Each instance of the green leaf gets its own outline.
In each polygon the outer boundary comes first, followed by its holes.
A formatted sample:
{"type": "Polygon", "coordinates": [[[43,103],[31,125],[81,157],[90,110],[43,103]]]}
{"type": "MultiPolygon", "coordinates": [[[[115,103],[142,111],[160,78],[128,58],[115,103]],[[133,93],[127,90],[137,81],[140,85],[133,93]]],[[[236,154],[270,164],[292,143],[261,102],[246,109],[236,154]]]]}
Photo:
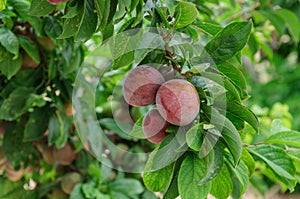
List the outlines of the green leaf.
{"type": "Polygon", "coordinates": [[[203,123],[199,123],[195,125],[194,125],[186,134],[187,145],[192,149],[196,151],[199,151],[201,147],[203,140],[203,123]]]}
{"type": "Polygon", "coordinates": [[[297,43],[299,42],[300,32],[300,26],[299,21],[297,15],[292,12],[292,11],[285,9],[276,9],[275,12],[278,15],[284,20],[286,25],[292,36],[292,37],[296,44],[297,43]]]}
{"type": "Polygon", "coordinates": [[[176,27],[177,28],[181,28],[186,26],[194,22],[196,19],[198,15],[198,11],[195,5],[196,4],[190,3],[192,2],[179,1],[177,6],[176,8],[176,12],[178,12],[178,17],[176,23],[175,21],[176,27]]]}
{"type": "Polygon", "coordinates": [[[260,14],[264,16],[266,20],[269,20],[273,25],[276,29],[279,35],[282,35],[284,33],[285,27],[285,21],[277,14],[272,10],[263,10],[259,11],[259,12],[260,13],[254,12],[255,15],[253,16],[257,15],[261,15],[260,14]]]}
{"type": "Polygon", "coordinates": [[[138,180],[132,179],[127,179],[123,178],[125,179],[118,179],[114,181],[109,184],[109,187],[112,192],[117,192],[122,193],[129,196],[136,194],[141,194],[144,190],[144,189],[142,185],[138,180]]]}
{"type": "Polygon", "coordinates": [[[154,191],[160,191],[167,190],[168,187],[171,181],[173,174],[173,170],[174,164],[170,164],[167,166],[163,168],[156,170],[152,170],[154,158],[156,154],[158,149],[155,149],[150,155],[145,167],[145,170],[143,176],[143,180],[145,185],[149,190],[154,191]]]}
{"type": "Polygon", "coordinates": [[[222,138],[223,138],[225,142],[227,147],[230,151],[233,156],[235,164],[237,164],[242,154],[242,143],[241,138],[238,132],[235,127],[230,120],[221,114],[216,110],[212,108],[211,110],[204,107],[204,110],[210,119],[211,124],[215,125],[216,129],[221,132],[222,138]]]}
{"type": "Polygon", "coordinates": [[[28,109],[32,106],[27,104],[27,99],[28,101],[29,97],[34,90],[33,88],[22,87],[18,87],[10,94],[8,98],[4,100],[2,105],[0,108],[0,120],[6,120],[11,121],[16,119],[26,112],[28,111],[28,109]]]}
{"type": "Polygon", "coordinates": [[[62,28],[59,21],[58,20],[57,21],[55,17],[51,16],[46,16],[45,18],[44,16],[43,23],[43,28],[45,32],[49,37],[53,38],[57,38],[62,32],[62,28]]]}
{"type": "Polygon", "coordinates": [[[0,11],[5,9],[6,5],[6,1],[8,0],[3,0],[1,1],[0,2],[0,11]]]}
{"type": "Polygon", "coordinates": [[[14,59],[15,58],[18,56],[19,52],[19,42],[16,36],[13,32],[6,28],[1,28],[0,26],[0,42],[2,45],[4,47],[11,53],[15,55],[14,59]]]}
{"type": "Polygon", "coordinates": [[[49,4],[47,0],[32,0],[31,2],[30,11],[29,9],[29,14],[35,16],[43,16],[48,14],[52,12],[56,7],[55,5],[49,4]]]}
{"type": "Polygon", "coordinates": [[[37,196],[36,191],[32,191],[26,190],[22,187],[24,187],[24,183],[21,181],[13,182],[3,177],[1,177],[0,180],[0,198],[3,199],[13,199],[17,198],[20,199],[37,198],[37,196]]]}
{"type": "Polygon", "coordinates": [[[19,70],[21,67],[22,62],[22,58],[23,57],[19,56],[15,59],[14,60],[14,55],[5,50],[1,45],[0,48],[0,70],[2,74],[6,76],[8,80],[12,78],[19,70]]]}
{"type": "Polygon", "coordinates": [[[220,64],[225,61],[231,58],[238,52],[243,49],[247,42],[251,31],[252,23],[248,22],[234,22],[225,27],[223,30],[216,34],[213,38],[205,47],[206,52],[204,52],[203,56],[210,56],[216,65],[220,64]]]}
{"type": "Polygon", "coordinates": [[[20,45],[25,51],[33,60],[39,64],[40,63],[40,59],[39,52],[37,46],[33,43],[35,42],[33,42],[27,38],[23,36],[18,36],[18,38],[20,45]]]}
{"type": "Polygon", "coordinates": [[[135,123],[132,129],[132,130],[129,135],[131,137],[141,139],[146,139],[146,137],[143,132],[142,128],[142,124],[144,117],[142,117],[138,119],[135,123]]]}
{"type": "MultiPolygon", "coordinates": [[[[78,2],[77,1],[78,7],[78,14],[72,18],[67,18],[64,23],[63,27],[63,31],[61,35],[57,39],[62,39],[74,36],[76,41],[84,41],[90,38],[95,31],[96,30],[97,22],[97,14],[93,11],[96,9],[95,6],[95,2],[92,0],[82,0],[78,2]]],[[[67,4],[68,6],[71,4],[67,4]]]]}
{"type": "Polygon", "coordinates": [[[117,123],[115,119],[111,118],[104,118],[99,120],[100,124],[100,125],[107,129],[111,130],[112,131],[118,135],[122,138],[129,140],[132,139],[127,133],[130,132],[131,126],[132,125],[124,122],[119,122],[117,123]]]}
{"type": "Polygon", "coordinates": [[[284,144],[293,146],[298,147],[300,147],[300,132],[294,131],[285,131],[281,132],[274,134],[267,138],[266,143],[275,144],[284,144]]]}
{"type": "Polygon", "coordinates": [[[284,149],[274,146],[270,145],[258,145],[256,146],[251,146],[247,147],[248,151],[262,160],[276,173],[280,176],[284,177],[285,178],[294,180],[295,168],[291,158],[288,155],[284,150],[284,149]]]}
{"type": "Polygon", "coordinates": [[[205,199],[210,191],[211,187],[211,183],[210,182],[203,185],[199,185],[199,183],[204,176],[207,171],[206,163],[204,159],[200,159],[197,155],[191,153],[186,157],[181,166],[179,171],[178,182],[178,186],[180,195],[182,199],[205,199]]]}
{"type": "Polygon", "coordinates": [[[219,145],[214,146],[214,150],[211,150],[206,159],[207,161],[207,172],[205,176],[203,177],[199,183],[201,185],[202,185],[213,180],[214,179],[218,176],[222,169],[224,161],[223,160],[223,152],[224,148],[219,145]]]}
{"type": "Polygon", "coordinates": [[[244,146],[243,149],[241,159],[247,166],[249,171],[250,176],[254,173],[255,167],[255,162],[253,158],[244,146]]]}
{"type": "Polygon", "coordinates": [[[219,25],[206,22],[196,22],[195,25],[200,28],[203,32],[211,36],[214,36],[215,35],[223,29],[223,27],[219,25]]]}
{"type": "Polygon", "coordinates": [[[25,127],[23,141],[30,141],[41,138],[45,132],[48,128],[48,124],[50,116],[49,108],[50,107],[46,106],[41,108],[37,108],[31,113],[30,114],[29,119],[25,127]]]}
{"type": "Polygon", "coordinates": [[[23,117],[18,123],[14,123],[14,124],[8,127],[3,139],[3,150],[7,158],[11,164],[14,168],[18,168],[20,166],[21,162],[23,162],[27,161],[29,156],[33,154],[34,149],[33,148],[32,143],[28,142],[23,142],[23,136],[25,124],[26,121],[23,117]]]}
{"type": "Polygon", "coordinates": [[[227,156],[228,158],[226,162],[227,162],[227,167],[230,171],[231,172],[231,176],[235,179],[233,180],[234,184],[234,188],[235,196],[237,193],[238,198],[243,194],[245,193],[248,187],[249,179],[249,174],[248,169],[246,165],[242,160],[235,166],[233,166],[233,162],[232,158],[227,156]]]}
{"type": "Polygon", "coordinates": [[[256,116],[251,110],[246,107],[235,101],[231,102],[228,102],[227,105],[227,114],[229,114],[235,118],[239,119],[239,120],[248,122],[255,130],[257,133],[258,131],[258,127],[259,125],[258,120],[256,116]]]}
{"type": "Polygon", "coordinates": [[[213,179],[210,193],[218,199],[227,199],[231,193],[233,189],[233,185],[230,176],[230,174],[226,166],[224,164],[221,170],[221,171],[215,179],[213,179]]]}
{"type": "Polygon", "coordinates": [[[56,110],[55,114],[52,115],[49,120],[48,129],[49,131],[48,142],[50,145],[55,144],[56,147],[58,148],[62,148],[65,144],[67,141],[68,135],[68,131],[70,126],[70,122],[67,117],[60,112],[56,110]]]}
{"type": "Polygon", "coordinates": [[[288,156],[289,154],[290,156],[291,157],[298,160],[299,162],[300,160],[300,149],[296,150],[293,150],[288,152],[288,156]]]}
{"type": "Polygon", "coordinates": [[[80,183],[78,184],[76,184],[72,191],[70,195],[70,199],[85,199],[85,198],[81,189],[82,188],[82,184],[80,183]]]}

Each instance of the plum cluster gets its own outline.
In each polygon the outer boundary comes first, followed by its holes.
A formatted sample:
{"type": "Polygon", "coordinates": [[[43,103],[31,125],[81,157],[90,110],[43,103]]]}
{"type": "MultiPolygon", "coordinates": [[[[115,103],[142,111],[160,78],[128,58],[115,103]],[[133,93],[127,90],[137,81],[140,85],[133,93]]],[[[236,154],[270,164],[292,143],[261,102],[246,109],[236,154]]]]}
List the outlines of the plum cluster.
{"type": "Polygon", "coordinates": [[[143,132],[149,141],[158,145],[168,134],[166,130],[170,125],[185,126],[192,122],[198,115],[200,107],[200,100],[196,88],[189,82],[182,79],[173,79],[166,81],[160,72],[151,66],[141,65],[129,72],[125,78],[123,86],[123,93],[125,101],[132,106],[146,106],[152,104],[156,104],[156,108],[151,109],[145,116],[142,123],[143,132]]]}

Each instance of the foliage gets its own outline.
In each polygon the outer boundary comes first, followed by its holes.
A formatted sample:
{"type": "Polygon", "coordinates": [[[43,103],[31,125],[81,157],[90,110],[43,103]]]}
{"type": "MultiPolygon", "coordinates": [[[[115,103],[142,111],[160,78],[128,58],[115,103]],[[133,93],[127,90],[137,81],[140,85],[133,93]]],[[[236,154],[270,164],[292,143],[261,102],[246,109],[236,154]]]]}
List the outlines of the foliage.
{"type": "MultiPolygon", "coordinates": [[[[175,1],[164,0],[158,1],[73,0],[55,6],[45,1],[10,0],[0,2],[0,103],[1,147],[4,155],[0,157],[0,173],[4,172],[0,179],[0,198],[68,198],[137,198],[150,199],[158,198],[152,192],[161,192],[164,198],[176,198],[179,194],[182,199],[206,198],[209,193],[220,199],[229,197],[240,198],[245,192],[250,181],[263,193],[260,183],[266,178],[293,192],[299,178],[299,132],[284,128],[277,119],[270,125],[262,126],[275,115],[280,113],[285,125],[292,117],[280,106],[278,111],[275,105],[270,115],[257,118],[261,114],[254,108],[254,114],[246,104],[250,96],[246,78],[250,78],[248,69],[267,60],[275,65],[273,72],[284,76],[294,68],[290,61],[287,68],[281,68],[285,58],[299,59],[300,15],[300,1],[238,1],[213,0],[175,1]],[[133,130],[118,126],[114,117],[114,110],[122,113],[124,104],[118,104],[113,100],[114,94],[121,95],[119,82],[134,66],[142,64],[151,64],[161,70],[166,66],[174,71],[178,77],[184,78],[195,86],[201,100],[199,117],[191,124],[184,127],[172,126],[168,128],[169,136],[159,145],[153,145],[144,140],[141,123],[143,117],[151,107],[130,107],[130,112],[135,123],[133,130]],[[106,136],[120,148],[134,153],[151,152],[144,169],[120,151],[111,154],[118,162],[100,162],[88,153],[100,148],[99,141],[93,137],[92,142],[86,142],[75,127],[72,115],[77,114],[81,110],[72,110],[72,92],[77,75],[86,64],[90,51],[95,64],[90,68],[101,71],[102,77],[88,103],[95,99],[96,116],[106,136]],[[71,188],[71,192],[65,191],[62,178],[74,171],[82,176],[71,188]],[[150,28],[158,42],[156,48],[143,41],[143,31],[150,28]],[[110,67],[97,66],[97,57],[110,57],[110,67]],[[121,172],[129,167],[144,171],[143,175],[121,172]],[[140,50],[127,50],[141,43],[151,47],[140,50]],[[108,44],[108,51],[98,51],[97,44],[108,44]],[[18,177],[15,170],[22,171],[18,177]],[[264,136],[256,136],[259,131],[264,136]],[[172,40],[177,34],[176,41],[172,40]]],[[[266,97],[261,100],[256,96],[267,93],[274,83],[271,81],[256,91],[253,83],[250,92],[254,99],[253,103],[261,103],[266,97]]],[[[294,73],[293,78],[281,86],[287,89],[286,96],[300,85],[286,86],[296,80],[298,73],[294,73]]],[[[277,98],[267,100],[268,105],[281,100],[277,98]]],[[[142,154],[137,161],[143,162],[148,158],[142,154]]]]}

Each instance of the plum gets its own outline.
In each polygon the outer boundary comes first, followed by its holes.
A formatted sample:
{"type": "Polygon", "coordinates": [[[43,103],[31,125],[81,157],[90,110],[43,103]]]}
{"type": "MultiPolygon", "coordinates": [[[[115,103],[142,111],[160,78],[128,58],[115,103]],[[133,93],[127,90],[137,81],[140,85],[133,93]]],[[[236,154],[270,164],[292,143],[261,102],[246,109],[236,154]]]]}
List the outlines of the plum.
{"type": "Polygon", "coordinates": [[[181,79],[172,79],[162,84],[160,88],[158,89],[156,97],[156,102],[157,108],[162,117],[167,121],[172,124],[180,126],[184,126],[190,123],[195,119],[199,112],[200,106],[200,100],[197,91],[193,85],[189,82],[185,80],[181,79]]]}
{"type": "Polygon", "coordinates": [[[160,144],[164,138],[169,134],[165,132],[167,131],[166,130],[170,125],[160,114],[158,110],[155,108],[153,109],[151,109],[145,116],[142,123],[142,129],[144,134],[150,142],[157,144],[160,144]]]}
{"type": "Polygon", "coordinates": [[[164,81],[164,78],[159,71],[154,68],[150,66],[144,65],[142,65],[137,67],[130,72],[128,74],[125,78],[125,79],[123,87],[123,93],[125,100],[129,105],[136,106],[146,106],[155,103],[155,99],[156,93],[158,89],[164,81]]]}
{"type": "Polygon", "coordinates": [[[62,4],[69,1],[70,0],[47,0],[48,2],[49,3],[53,5],[57,5],[62,4]]]}

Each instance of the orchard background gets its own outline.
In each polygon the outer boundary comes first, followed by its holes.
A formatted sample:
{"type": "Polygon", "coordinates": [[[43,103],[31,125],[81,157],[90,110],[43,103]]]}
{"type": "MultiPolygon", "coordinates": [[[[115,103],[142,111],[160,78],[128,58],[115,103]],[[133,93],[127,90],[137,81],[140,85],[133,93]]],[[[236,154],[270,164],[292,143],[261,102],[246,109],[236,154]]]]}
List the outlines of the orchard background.
{"type": "Polygon", "coordinates": [[[300,169],[300,41],[300,0],[192,0],[188,1],[162,0],[47,0],[0,0],[0,199],[19,198],[126,199],[173,199],[179,196],[183,199],[202,199],[208,196],[220,199],[241,198],[246,193],[245,199],[277,194],[278,199],[288,196],[299,197],[300,169]],[[168,136],[159,144],[154,144],[145,139],[142,129],[143,118],[154,105],[139,107],[129,106],[123,99],[121,83],[129,72],[138,65],[150,65],[164,74],[171,70],[176,75],[171,78],[180,78],[190,82],[195,87],[200,98],[200,113],[192,123],[186,126],[171,125],[167,130],[168,136]],[[118,150],[111,150],[104,139],[111,141],[118,150]],[[94,117],[91,123],[85,118],[94,117]],[[144,44],[143,48],[138,48],[138,44],[144,44]],[[129,154],[141,154],[136,157],[129,154]],[[86,97],[78,97],[79,93],[86,97]]]}

